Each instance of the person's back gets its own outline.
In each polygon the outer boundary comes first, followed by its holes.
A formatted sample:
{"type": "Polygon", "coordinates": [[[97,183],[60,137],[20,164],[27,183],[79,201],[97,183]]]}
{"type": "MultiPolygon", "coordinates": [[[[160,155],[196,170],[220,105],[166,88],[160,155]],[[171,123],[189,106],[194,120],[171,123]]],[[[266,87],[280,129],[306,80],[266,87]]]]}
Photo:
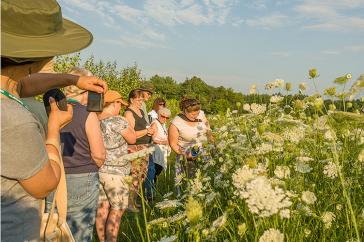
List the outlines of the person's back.
{"type": "Polygon", "coordinates": [[[32,176],[48,162],[48,157],[43,143],[44,137],[43,129],[40,123],[23,107],[14,101],[2,98],[1,103],[1,200],[1,228],[2,232],[1,241],[20,241],[31,240],[37,241],[39,238],[39,200],[33,197],[28,193],[24,189],[19,182],[32,176]],[[21,140],[26,140],[27,146],[19,146],[21,140]],[[17,232],[18,228],[22,228],[22,233],[17,232]],[[17,214],[20,216],[13,216],[17,214]]]}
{"type": "Polygon", "coordinates": [[[88,117],[89,113],[84,106],[76,102],[72,103],[74,115],[72,121],[64,127],[61,131],[62,155],[66,174],[77,174],[93,172],[97,172],[98,168],[94,160],[92,159],[91,154],[90,147],[86,132],[86,121],[88,117]]]}

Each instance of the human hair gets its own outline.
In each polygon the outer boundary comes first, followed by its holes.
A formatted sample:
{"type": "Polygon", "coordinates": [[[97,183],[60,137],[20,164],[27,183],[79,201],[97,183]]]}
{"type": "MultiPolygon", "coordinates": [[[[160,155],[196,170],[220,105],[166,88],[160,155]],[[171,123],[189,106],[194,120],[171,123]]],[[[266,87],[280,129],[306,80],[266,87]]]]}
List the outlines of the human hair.
{"type": "Polygon", "coordinates": [[[183,97],[180,102],[180,107],[181,111],[189,113],[191,112],[198,111],[201,109],[201,105],[199,100],[195,98],[193,98],[183,97]]]}
{"type": "Polygon", "coordinates": [[[152,109],[156,111],[156,113],[159,109],[159,103],[163,102],[164,104],[165,102],[165,100],[163,98],[159,97],[155,99],[153,105],[152,109]]]}
{"type": "Polygon", "coordinates": [[[87,69],[85,68],[77,67],[73,67],[69,72],[69,74],[71,74],[79,76],[93,76],[93,73],[87,69]]]}
{"type": "Polygon", "coordinates": [[[136,89],[132,90],[129,94],[128,99],[129,104],[131,103],[131,99],[134,99],[139,97],[143,97],[143,91],[138,89],[136,89]]]}

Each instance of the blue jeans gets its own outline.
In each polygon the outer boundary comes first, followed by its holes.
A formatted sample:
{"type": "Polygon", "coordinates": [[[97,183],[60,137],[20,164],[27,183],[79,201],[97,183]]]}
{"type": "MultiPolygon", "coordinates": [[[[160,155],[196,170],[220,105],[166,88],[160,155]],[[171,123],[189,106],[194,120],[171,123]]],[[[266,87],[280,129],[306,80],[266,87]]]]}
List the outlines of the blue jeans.
{"type": "MultiPolygon", "coordinates": [[[[75,241],[80,242],[85,242],[92,241],[93,234],[99,193],[99,177],[98,173],[83,173],[81,174],[66,174],[67,192],[68,197],[67,214],[67,222],[74,237],[75,241]]],[[[53,200],[53,193],[47,199],[47,208],[50,208],[53,200]]]]}
{"type": "Polygon", "coordinates": [[[147,177],[144,184],[146,191],[146,196],[150,198],[152,197],[152,191],[154,188],[154,179],[156,171],[155,168],[155,164],[153,160],[153,156],[151,155],[149,155],[149,161],[148,166],[147,177]]]}

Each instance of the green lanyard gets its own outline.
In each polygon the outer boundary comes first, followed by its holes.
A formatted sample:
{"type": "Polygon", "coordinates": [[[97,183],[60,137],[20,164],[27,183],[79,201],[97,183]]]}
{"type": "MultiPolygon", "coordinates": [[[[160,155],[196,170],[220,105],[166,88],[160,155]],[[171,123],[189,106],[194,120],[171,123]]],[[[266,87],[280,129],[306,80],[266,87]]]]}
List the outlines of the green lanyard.
{"type": "Polygon", "coordinates": [[[16,101],[17,102],[29,111],[29,109],[25,103],[10,93],[5,90],[1,89],[0,88],[0,93],[6,96],[11,99],[16,101]]]}

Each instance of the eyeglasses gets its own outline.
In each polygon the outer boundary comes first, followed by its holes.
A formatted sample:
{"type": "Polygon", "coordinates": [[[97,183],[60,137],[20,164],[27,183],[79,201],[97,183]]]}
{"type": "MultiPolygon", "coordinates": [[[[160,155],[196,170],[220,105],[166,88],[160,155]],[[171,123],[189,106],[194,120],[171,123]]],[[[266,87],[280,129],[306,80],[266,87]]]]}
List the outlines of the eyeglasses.
{"type": "Polygon", "coordinates": [[[169,117],[162,115],[160,115],[162,118],[169,119],[169,117]]]}
{"type": "Polygon", "coordinates": [[[165,103],[160,103],[157,105],[164,106],[165,106],[165,103]]]}

